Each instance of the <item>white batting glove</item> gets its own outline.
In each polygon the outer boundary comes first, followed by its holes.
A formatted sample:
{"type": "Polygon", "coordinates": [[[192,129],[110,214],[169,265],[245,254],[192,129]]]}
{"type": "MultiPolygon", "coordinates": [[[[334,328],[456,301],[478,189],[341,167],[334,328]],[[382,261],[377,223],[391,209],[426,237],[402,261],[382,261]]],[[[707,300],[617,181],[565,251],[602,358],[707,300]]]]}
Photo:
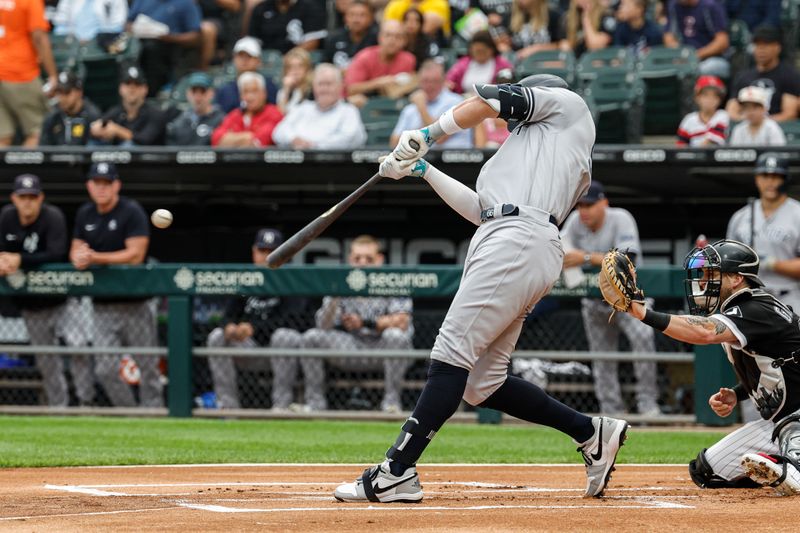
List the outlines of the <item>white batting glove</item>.
{"type": "Polygon", "coordinates": [[[426,161],[421,159],[414,161],[398,161],[392,153],[387,156],[382,156],[380,160],[379,175],[397,180],[401,179],[407,176],[420,177],[424,177],[430,166],[426,161]]]}
{"type": "Polygon", "coordinates": [[[434,143],[433,139],[431,138],[427,127],[420,130],[409,130],[403,131],[397,145],[394,149],[393,153],[396,158],[402,161],[413,161],[423,157],[434,143]],[[411,145],[412,140],[416,142],[419,147],[418,150],[411,145]]]}

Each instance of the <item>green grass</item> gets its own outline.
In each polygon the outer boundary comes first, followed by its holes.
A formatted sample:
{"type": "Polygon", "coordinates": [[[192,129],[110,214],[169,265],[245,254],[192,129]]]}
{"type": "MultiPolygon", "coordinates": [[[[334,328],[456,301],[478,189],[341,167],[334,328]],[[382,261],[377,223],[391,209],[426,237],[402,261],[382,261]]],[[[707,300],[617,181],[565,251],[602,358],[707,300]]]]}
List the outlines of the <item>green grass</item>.
{"type": "MultiPolygon", "coordinates": [[[[400,423],[387,423],[320,421],[252,421],[234,420],[0,416],[0,466],[9,467],[250,462],[292,462],[369,463],[379,460],[397,436],[400,423]]],[[[554,430],[539,427],[448,424],[438,434],[424,456],[424,462],[501,463],[579,463],[580,459],[570,438],[554,430]]],[[[620,458],[621,463],[684,463],[695,457],[699,450],[712,444],[723,436],[720,432],[643,431],[633,428],[620,458]]]]}

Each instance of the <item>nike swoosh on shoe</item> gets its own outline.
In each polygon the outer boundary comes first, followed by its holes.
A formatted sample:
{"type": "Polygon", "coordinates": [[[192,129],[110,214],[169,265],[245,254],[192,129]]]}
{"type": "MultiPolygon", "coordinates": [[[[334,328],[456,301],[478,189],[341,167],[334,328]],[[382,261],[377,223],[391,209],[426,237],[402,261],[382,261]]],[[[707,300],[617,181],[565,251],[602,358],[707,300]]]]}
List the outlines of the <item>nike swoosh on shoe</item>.
{"type": "Polygon", "coordinates": [[[601,419],[599,423],[600,426],[598,438],[598,449],[596,453],[590,455],[593,460],[598,461],[602,458],[603,444],[603,439],[602,441],[603,433],[603,420],[601,419]]]}
{"type": "Polygon", "coordinates": [[[403,479],[397,482],[387,486],[381,487],[379,482],[373,487],[373,491],[377,494],[385,492],[402,484],[414,478],[414,475],[403,479]]]}

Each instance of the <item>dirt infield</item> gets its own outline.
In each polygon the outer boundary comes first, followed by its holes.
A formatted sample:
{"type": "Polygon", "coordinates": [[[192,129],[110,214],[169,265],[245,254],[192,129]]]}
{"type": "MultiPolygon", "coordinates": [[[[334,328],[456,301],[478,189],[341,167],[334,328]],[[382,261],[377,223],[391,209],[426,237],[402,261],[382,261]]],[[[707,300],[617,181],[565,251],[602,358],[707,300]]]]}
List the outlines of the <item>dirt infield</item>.
{"type": "Polygon", "coordinates": [[[353,480],[363,467],[340,465],[203,465],[194,466],[9,469],[0,471],[0,531],[140,531],[144,530],[175,531],[382,531],[475,531],[479,529],[502,531],[684,531],[719,530],[797,531],[797,524],[779,522],[780,518],[793,516],[798,499],[774,497],[771,490],[700,490],[690,481],[685,466],[620,465],[604,499],[581,499],[585,479],[582,466],[534,465],[424,465],[420,469],[426,499],[420,504],[367,505],[338,503],[330,496],[336,483],[353,480]]]}

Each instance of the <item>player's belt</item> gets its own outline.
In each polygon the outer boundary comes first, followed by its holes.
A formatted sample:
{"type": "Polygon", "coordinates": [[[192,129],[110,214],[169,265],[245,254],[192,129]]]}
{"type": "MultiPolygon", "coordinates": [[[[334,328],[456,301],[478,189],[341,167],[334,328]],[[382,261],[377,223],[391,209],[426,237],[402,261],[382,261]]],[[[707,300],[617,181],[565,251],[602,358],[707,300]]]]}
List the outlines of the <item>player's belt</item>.
{"type": "MultiPolygon", "coordinates": [[[[520,216],[520,207],[513,204],[499,204],[492,207],[487,208],[481,211],[480,218],[482,223],[495,219],[511,216],[520,216]]],[[[545,220],[556,226],[558,225],[556,218],[545,211],[535,208],[523,207],[523,215],[542,220],[545,220]]]]}

